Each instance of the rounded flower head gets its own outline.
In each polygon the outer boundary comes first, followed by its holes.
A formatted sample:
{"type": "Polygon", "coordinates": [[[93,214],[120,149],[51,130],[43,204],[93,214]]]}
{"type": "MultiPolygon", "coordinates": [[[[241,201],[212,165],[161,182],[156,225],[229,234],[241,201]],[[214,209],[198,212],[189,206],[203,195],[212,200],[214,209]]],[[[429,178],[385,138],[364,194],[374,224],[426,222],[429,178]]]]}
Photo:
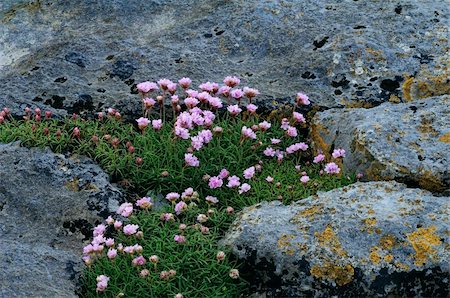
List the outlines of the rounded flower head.
{"type": "Polygon", "coordinates": [[[186,153],[185,156],[185,161],[188,166],[195,167],[199,167],[200,163],[197,157],[190,153],[186,153]]]}
{"type": "Polygon", "coordinates": [[[209,183],[208,184],[211,189],[214,189],[222,187],[223,183],[223,181],[220,177],[216,176],[214,176],[209,179],[209,183]]]}
{"type": "Polygon", "coordinates": [[[217,261],[221,261],[224,260],[226,255],[225,252],[221,251],[219,251],[216,256],[217,261]]]}
{"type": "Polygon", "coordinates": [[[168,79],[164,78],[162,79],[161,79],[157,82],[161,88],[161,89],[166,90],[167,90],[169,85],[174,83],[168,79]]]}
{"type": "Polygon", "coordinates": [[[244,87],[243,91],[246,97],[250,99],[254,98],[255,97],[260,94],[258,90],[253,88],[245,87],[244,87]]]}
{"type": "Polygon", "coordinates": [[[230,176],[232,177],[228,177],[228,182],[227,187],[230,188],[234,188],[240,186],[240,178],[236,176],[230,176]]]}
{"type": "Polygon", "coordinates": [[[132,214],[133,210],[133,205],[130,203],[124,203],[120,205],[116,213],[121,215],[125,217],[129,217],[132,214]]]}
{"type": "Polygon", "coordinates": [[[174,237],[174,241],[176,241],[178,243],[182,243],[186,242],[186,240],[185,236],[181,235],[175,235],[174,237]]]}
{"type": "Polygon", "coordinates": [[[180,86],[184,89],[190,88],[188,87],[190,86],[192,82],[190,78],[186,77],[182,77],[184,78],[181,78],[178,82],[180,86]]]}
{"type": "Polygon", "coordinates": [[[320,153],[318,155],[314,157],[313,162],[314,163],[319,163],[325,159],[325,155],[324,155],[320,153]]]}
{"type": "Polygon", "coordinates": [[[261,130],[264,131],[268,130],[271,126],[271,123],[267,122],[268,121],[264,121],[258,124],[258,125],[261,130]]]}
{"type": "Polygon", "coordinates": [[[340,169],[338,165],[333,162],[326,164],[325,168],[325,172],[328,174],[338,174],[340,171],[340,169]]]}
{"type": "Polygon", "coordinates": [[[286,135],[290,137],[296,137],[298,135],[297,130],[295,127],[289,126],[286,132],[286,135]]]}
{"type": "Polygon", "coordinates": [[[253,166],[251,167],[250,167],[245,170],[244,170],[243,174],[245,179],[249,179],[253,178],[253,177],[255,173],[255,167],[253,166]]]}
{"type": "Polygon", "coordinates": [[[156,101],[152,98],[144,98],[143,101],[146,109],[149,109],[153,107],[156,103],[156,101]]]}
{"type": "Polygon", "coordinates": [[[123,231],[125,235],[132,235],[136,233],[139,227],[138,225],[133,224],[129,224],[125,226],[124,225],[123,231]]]}
{"type": "Polygon", "coordinates": [[[137,206],[143,209],[148,209],[152,207],[153,206],[152,199],[149,197],[144,197],[136,201],[136,206],[137,206]]]}
{"type": "Polygon", "coordinates": [[[238,105],[231,105],[227,107],[228,112],[233,116],[235,116],[239,114],[239,113],[243,111],[242,110],[238,105]]]}
{"type": "Polygon", "coordinates": [[[105,291],[108,285],[110,278],[105,275],[100,275],[96,277],[97,285],[96,291],[98,292],[102,292],[105,291]]]}
{"type": "Polygon", "coordinates": [[[132,261],[132,265],[135,266],[142,266],[146,264],[146,260],[143,256],[139,256],[135,258],[132,261]]]}
{"type": "Polygon", "coordinates": [[[240,100],[244,94],[242,90],[240,89],[233,89],[230,93],[231,96],[237,100],[240,100]]]}
{"type": "Polygon", "coordinates": [[[256,105],[252,104],[248,104],[246,108],[247,108],[247,111],[251,114],[257,113],[256,112],[256,111],[258,107],[256,105]]]}
{"type": "Polygon", "coordinates": [[[153,129],[158,130],[160,130],[162,128],[163,124],[161,119],[155,119],[157,120],[152,120],[152,125],[153,129]]]}
{"type": "Polygon", "coordinates": [[[175,206],[175,211],[177,215],[181,214],[185,209],[186,211],[188,207],[187,204],[183,201],[178,202],[175,206]]]}
{"type": "Polygon", "coordinates": [[[301,177],[300,180],[303,184],[305,184],[311,179],[306,175],[305,175],[301,177]]]}
{"type": "Polygon", "coordinates": [[[114,259],[117,255],[117,250],[112,248],[110,248],[107,253],[107,257],[110,259],[114,259]]]}
{"type": "Polygon", "coordinates": [[[138,125],[139,129],[143,130],[150,124],[150,120],[146,118],[142,117],[136,120],[136,121],[138,125]]]}
{"type": "Polygon", "coordinates": [[[345,157],[345,150],[340,148],[336,149],[335,149],[332,154],[333,158],[336,159],[342,157],[342,158],[345,157]]]}
{"type": "Polygon", "coordinates": [[[229,86],[223,86],[219,88],[218,93],[219,94],[224,96],[227,97],[229,96],[231,89],[231,87],[229,86]]]}
{"type": "Polygon", "coordinates": [[[298,94],[297,92],[297,103],[303,105],[309,105],[310,103],[309,98],[308,96],[304,94],[299,92],[298,94]]]}
{"type": "Polygon", "coordinates": [[[208,217],[204,214],[199,214],[197,217],[197,221],[200,223],[205,223],[208,219],[208,217]]]}
{"type": "Polygon", "coordinates": [[[138,91],[144,94],[158,89],[157,85],[153,82],[146,81],[146,82],[139,83],[136,87],[137,87],[138,91]]]}
{"type": "Polygon", "coordinates": [[[232,279],[236,279],[239,278],[239,273],[238,269],[231,269],[229,273],[229,275],[232,279]]]}
{"type": "Polygon", "coordinates": [[[232,88],[233,87],[237,86],[240,82],[240,79],[234,76],[227,76],[223,81],[225,84],[226,85],[232,88]]]}
{"type": "Polygon", "coordinates": [[[243,126],[241,130],[242,136],[247,137],[245,138],[256,139],[257,137],[255,133],[251,128],[247,128],[246,126],[243,126]]]}
{"type": "Polygon", "coordinates": [[[220,201],[216,198],[218,197],[211,196],[207,196],[205,199],[207,203],[212,204],[216,204],[220,201]]]}
{"type": "Polygon", "coordinates": [[[242,184],[239,188],[239,192],[238,190],[239,194],[240,194],[248,192],[251,188],[251,186],[249,184],[246,183],[242,184]]]}
{"type": "Polygon", "coordinates": [[[306,123],[306,121],[304,117],[301,113],[295,112],[293,112],[293,116],[294,120],[298,123],[306,123]]]}
{"type": "Polygon", "coordinates": [[[180,198],[180,194],[175,192],[172,192],[166,195],[166,199],[171,202],[175,201],[180,198]]]}

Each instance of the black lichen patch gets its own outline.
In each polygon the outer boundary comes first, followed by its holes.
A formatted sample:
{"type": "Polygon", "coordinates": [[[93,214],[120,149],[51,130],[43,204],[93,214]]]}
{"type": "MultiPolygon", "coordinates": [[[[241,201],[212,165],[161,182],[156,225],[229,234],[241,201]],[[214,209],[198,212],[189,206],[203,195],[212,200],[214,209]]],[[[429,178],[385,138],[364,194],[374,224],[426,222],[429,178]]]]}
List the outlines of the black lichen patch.
{"type": "Polygon", "coordinates": [[[58,77],[60,78],[56,78],[54,81],[54,82],[59,83],[63,83],[67,81],[67,77],[58,77]]]}
{"type": "Polygon", "coordinates": [[[92,234],[93,225],[89,223],[86,219],[76,219],[78,220],[68,221],[64,222],[63,225],[64,228],[69,230],[72,233],[80,232],[84,237],[83,241],[84,240],[88,240],[91,238],[92,234]]]}
{"type": "Polygon", "coordinates": [[[85,68],[86,66],[86,58],[82,54],[74,52],[71,52],[65,55],[65,60],[70,63],[72,63],[82,68],[85,68]]]}
{"type": "Polygon", "coordinates": [[[44,104],[49,105],[54,108],[57,109],[62,109],[64,106],[64,102],[66,98],[57,95],[53,95],[50,99],[47,99],[44,103],[44,104]]]}
{"type": "Polygon", "coordinates": [[[345,75],[340,75],[342,76],[338,76],[331,82],[331,86],[335,88],[337,88],[341,87],[345,89],[346,87],[347,89],[350,82],[351,81],[347,80],[345,75]]]}
{"type": "Polygon", "coordinates": [[[323,47],[325,45],[329,38],[330,37],[326,36],[320,40],[314,40],[313,43],[313,45],[316,47],[312,50],[316,50],[323,47]]]}
{"type": "Polygon", "coordinates": [[[136,68],[133,64],[132,62],[124,60],[118,60],[112,65],[112,69],[110,74],[110,78],[117,77],[121,80],[126,80],[130,78],[133,74],[136,68]]]}
{"type": "Polygon", "coordinates": [[[94,109],[93,100],[92,96],[88,94],[81,94],[76,101],[73,102],[71,106],[67,107],[67,111],[70,113],[76,113],[78,114],[84,111],[91,111],[94,109]]]}
{"type": "Polygon", "coordinates": [[[305,72],[300,76],[304,79],[316,79],[316,75],[315,74],[308,71],[305,72]]]}

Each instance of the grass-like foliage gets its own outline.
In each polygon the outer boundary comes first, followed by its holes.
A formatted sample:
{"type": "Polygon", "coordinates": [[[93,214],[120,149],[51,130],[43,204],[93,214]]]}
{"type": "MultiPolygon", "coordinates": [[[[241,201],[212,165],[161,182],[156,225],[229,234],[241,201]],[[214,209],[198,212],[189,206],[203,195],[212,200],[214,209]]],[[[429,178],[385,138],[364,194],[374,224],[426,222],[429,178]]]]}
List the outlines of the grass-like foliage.
{"type": "Polygon", "coordinates": [[[266,200],[281,200],[286,203],[304,198],[321,190],[328,190],[350,184],[356,179],[342,174],[342,162],[345,152],[340,149],[329,152],[314,152],[305,138],[307,127],[305,117],[294,110],[300,105],[309,105],[308,97],[300,92],[290,117],[268,122],[256,113],[257,106],[251,102],[259,92],[253,88],[236,89],[239,79],[227,76],[222,87],[210,82],[199,85],[200,91],[189,90],[190,80],[184,77],[177,84],[164,79],[157,83],[145,82],[137,85],[142,97],[143,115],[134,125],[123,121],[119,112],[113,109],[97,115],[96,119],[82,119],[76,115],[61,121],[52,118],[50,113],[26,108],[24,120],[13,119],[6,108],[0,113],[0,142],[20,141],[24,147],[49,147],[55,152],[67,152],[88,156],[97,161],[108,174],[126,190],[129,202],[120,207],[115,218],[111,217],[94,229],[93,241],[84,248],[83,259],[87,266],[82,278],[84,296],[133,297],[222,297],[238,297],[244,293],[246,272],[238,273],[239,264],[230,259],[230,252],[218,246],[218,242],[234,218],[236,212],[247,206],[266,200]],[[163,103],[169,100],[173,108],[166,110],[163,103]],[[227,109],[223,110],[223,100],[228,102],[227,109]],[[172,115],[173,121],[165,120],[166,115],[172,115]],[[175,94],[179,85],[182,89],[180,95],[175,94]],[[148,96],[157,94],[156,101],[148,96]]]}

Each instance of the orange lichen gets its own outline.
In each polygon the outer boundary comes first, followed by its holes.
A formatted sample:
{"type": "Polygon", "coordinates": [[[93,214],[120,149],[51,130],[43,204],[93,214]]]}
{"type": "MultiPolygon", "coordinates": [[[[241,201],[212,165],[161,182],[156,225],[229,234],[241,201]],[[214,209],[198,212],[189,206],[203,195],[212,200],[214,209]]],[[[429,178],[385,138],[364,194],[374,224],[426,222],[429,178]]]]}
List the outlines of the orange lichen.
{"type": "Polygon", "coordinates": [[[396,238],[392,235],[385,235],[381,237],[379,241],[379,244],[381,248],[387,250],[391,250],[394,246],[396,243],[396,238]]]}
{"type": "Polygon", "coordinates": [[[312,266],[310,272],[315,278],[319,278],[331,280],[336,282],[340,286],[346,285],[352,281],[354,276],[354,268],[350,264],[343,266],[339,266],[335,264],[331,263],[326,263],[322,266],[316,265],[312,266]]]}
{"type": "Polygon", "coordinates": [[[408,101],[412,101],[411,94],[410,95],[411,89],[411,87],[414,81],[414,76],[413,78],[412,76],[405,80],[405,81],[402,86],[402,89],[404,98],[408,101]]]}
{"type": "Polygon", "coordinates": [[[340,256],[346,256],[347,254],[343,249],[341,244],[338,238],[329,224],[322,233],[317,232],[313,233],[318,240],[321,246],[329,248],[332,252],[340,256]]]}
{"type": "Polygon", "coordinates": [[[308,220],[313,220],[316,214],[320,214],[323,212],[323,208],[324,208],[323,204],[318,204],[320,205],[314,205],[310,207],[304,209],[304,210],[297,212],[292,221],[293,222],[295,223],[298,222],[297,218],[302,217],[308,217],[308,220]]]}
{"type": "Polygon", "coordinates": [[[438,139],[438,141],[443,142],[448,144],[449,142],[450,144],[450,133],[447,133],[443,135],[438,139]]]}
{"type": "Polygon", "coordinates": [[[331,145],[328,145],[321,135],[324,133],[329,135],[329,131],[320,124],[315,124],[313,120],[313,122],[311,125],[311,137],[316,149],[315,148],[315,152],[316,154],[319,149],[323,152],[329,152],[330,148],[331,145]]]}
{"type": "Polygon", "coordinates": [[[383,259],[384,259],[385,262],[390,263],[392,262],[394,258],[393,255],[389,254],[385,255],[383,259]]]}
{"type": "Polygon", "coordinates": [[[374,264],[378,264],[381,260],[381,257],[379,253],[379,248],[375,246],[373,247],[372,247],[370,251],[369,258],[374,264]]]}
{"type": "Polygon", "coordinates": [[[439,236],[435,234],[437,228],[434,226],[427,228],[419,228],[417,231],[407,234],[406,235],[409,242],[413,247],[416,253],[414,257],[416,266],[422,266],[427,260],[431,258],[435,255],[437,251],[434,247],[443,244],[439,236]]]}
{"type": "Polygon", "coordinates": [[[407,265],[399,262],[397,262],[396,261],[395,266],[398,268],[404,270],[402,271],[407,271],[411,268],[407,265]]]}
{"type": "Polygon", "coordinates": [[[285,253],[290,255],[294,255],[294,250],[292,249],[291,240],[296,237],[293,235],[288,234],[284,234],[277,240],[278,248],[280,249],[285,253]]]}

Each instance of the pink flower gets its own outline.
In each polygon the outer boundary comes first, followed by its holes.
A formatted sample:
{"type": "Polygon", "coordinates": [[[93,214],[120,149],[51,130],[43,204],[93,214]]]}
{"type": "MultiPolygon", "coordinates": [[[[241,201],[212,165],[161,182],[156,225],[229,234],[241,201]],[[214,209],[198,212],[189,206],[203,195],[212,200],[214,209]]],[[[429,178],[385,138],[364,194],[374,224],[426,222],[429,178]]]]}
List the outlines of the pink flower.
{"type": "Polygon", "coordinates": [[[117,250],[112,248],[110,248],[107,253],[107,257],[110,259],[114,259],[117,255],[117,250]]]}
{"type": "Polygon", "coordinates": [[[270,183],[272,183],[274,180],[274,178],[270,176],[267,176],[265,180],[270,183]]]}
{"type": "Polygon", "coordinates": [[[228,182],[227,187],[230,188],[234,188],[240,186],[240,178],[236,176],[230,176],[232,177],[228,177],[228,182]]]}
{"type": "Polygon", "coordinates": [[[239,277],[239,273],[238,269],[231,269],[229,273],[229,276],[233,279],[238,279],[239,277]]]}
{"type": "Polygon", "coordinates": [[[308,145],[302,142],[301,143],[297,143],[290,146],[286,148],[286,153],[291,154],[299,150],[306,151],[308,149],[308,145]]]}
{"type": "Polygon", "coordinates": [[[176,241],[178,243],[182,243],[186,242],[186,238],[182,235],[175,235],[174,237],[174,241],[176,241]]]}
{"type": "Polygon", "coordinates": [[[203,146],[203,138],[199,136],[193,136],[195,137],[191,137],[191,145],[195,150],[199,151],[203,146]]]}
{"type": "Polygon", "coordinates": [[[253,178],[253,177],[255,173],[255,167],[253,166],[248,168],[243,172],[244,176],[245,179],[249,179],[253,178]]]}
{"type": "Polygon", "coordinates": [[[223,183],[223,181],[220,177],[216,176],[214,176],[209,179],[209,183],[208,184],[211,189],[214,189],[222,187],[223,183]]]}
{"type": "Polygon", "coordinates": [[[140,271],[139,275],[144,278],[148,276],[150,273],[150,271],[148,269],[144,269],[140,271]]]}
{"type": "Polygon", "coordinates": [[[216,204],[220,201],[216,198],[218,197],[211,196],[207,196],[205,199],[207,203],[214,204],[216,204]]]}
{"type": "Polygon", "coordinates": [[[149,261],[154,264],[158,263],[159,261],[159,257],[157,255],[153,255],[149,257],[149,261]]]}
{"type": "Polygon", "coordinates": [[[130,203],[124,203],[120,205],[117,211],[117,214],[119,214],[125,217],[129,217],[132,214],[133,210],[133,205],[130,203]]]}
{"type": "Polygon", "coordinates": [[[223,128],[219,126],[217,126],[213,128],[213,132],[216,134],[221,134],[223,132],[223,128]]]}
{"type": "Polygon", "coordinates": [[[179,126],[175,126],[175,135],[183,139],[189,139],[190,136],[189,131],[188,129],[179,126]]]}
{"type": "Polygon", "coordinates": [[[208,102],[211,107],[215,109],[219,109],[223,107],[222,100],[220,98],[216,97],[209,96],[211,97],[208,98],[208,102]]]}
{"type": "Polygon", "coordinates": [[[257,137],[255,133],[251,128],[247,128],[246,126],[243,126],[241,130],[242,135],[245,137],[252,139],[256,139],[257,137]]]}
{"type": "Polygon", "coordinates": [[[184,101],[185,105],[189,108],[192,108],[199,104],[199,100],[195,98],[191,97],[187,97],[184,101]]]}
{"type": "Polygon", "coordinates": [[[110,278],[104,275],[100,275],[96,277],[97,285],[96,292],[101,292],[105,291],[108,285],[108,280],[109,282],[110,278]]]}
{"type": "Polygon", "coordinates": [[[246,108],[248,109],[246,110],[250,112],[250,114],[254,114],[256,111],[258,107],[256,105],[252,104],[248,104],[246,108]]]}
{"type": "Polygon", "coordinates": [[[271,126],[271,123],[267,122],[268,121],[264,121],[260,123],[258,124],[260,125],[258,125],[261,130],[264,131],[268,130],[271,126]]]}
{"type": "Polygon", "coordinates": [[[188,199],[194,195],[194,193],[195,193],[193,188],[192,187],[188,187],[190,188],[185,189],[182,194],[181,196],[182,200],[188,199]]]}
{"type": "Polygon", "coordinates": [[[358,173],[356,176],[356,177],[358,180],[363,178],[364,174],[362,173],[358,173]]]}
{"type": "Polygon", "coordinates": [[[181,293],[177,293],[174,297],[175,298],[184,298],[184,297],[181,293]]]}
{"type": "Polygon", "coordinates": [[[218,93],[219,94],[224,95],[222,96],[228,97],[231,90],[231,87],[229,86],[223,86],[219,88],[218,93]]]}
{"type": "Polygon", "coordinates": [[[132,235],[136,233],[138,228],[139,228],[139,226],[134,224],[127,224],[129,225],[125,225],[123,229],[124,234],[130,236],[128,235],[132,235]]]}
{"type": "Polygon", "coordinates": [[[201,226],[200,229],[201,233],[204,234],[208,234],[209,232],[209,228],[205,226],[201,226]]]}
{"type": "Polygon", "coordinates": [[[198,135],[203,138],[203,142],[207,144],[208,143],[212,140],[213,136],[212,132],[209,130],[203,130],[199,132],[198,135]]]}
{"type": "Polygon", "coordinates": [[[93,245],[91,244],[89,244],[83,248],[83,254],[85,255],[89,254],[93,252],[93,245]]]}
{"type": "Polygon", "coordinates": [[[107,238],[105,242],[105,244],[107,247],[111,247],[113,246],[115,241],[114,240],[113,238],[107,238]]]}
{"type": "Polygon", "coordinates": [[[174,219],[174,215],[171,213],[164,213],[160,216],[160,220],[168,222],[169,221],[173,221],[174,219]]]}
{"type": "Polygon", "coordinates": [[[234,213],[234,208],[230,206],[229,205],[226,209],[227,214],[229,214],[229,215],[234,213]]]}
{"type": "Polygon", "coordinates": [[[177,95],[173,95],[172,97],[171,95],[171,103],[174,107],[175,106],[179,103],[179,97],[177,95]]]}
{"type": "Polygon", "coordinates": [[[283,118],[281,124],[281,126],[280,126],[283,130],[287,130],[290,126],[289,122],[287,118],[283,118]]]}
{"type": "Polygon", "coordinates": [[[149,125],[150,121],[149,119],[142,117],[136,120],[136,121],[138,124],[139,129],[143,130],[149,125]]]}
{"type": "Polygon", "coordinates": [[[233,87],[237,86],[240,82],[240,79],[234,76],[228,76],[226,77],[225,77],[223,81],[225,84],[226,85],[232,88],[233,87]]]}
{"type": "Polygon", "coordinates": [[[226,169],[225,168],[221,170],[219,174],[219,176],[222,180],[223,179],[227,178],[230,174],[230,172],[226,169]]]}
{"type": "Polygon", "coordinates": [[[80,129],[77,127],[76,126],[73,130],[72,136],[75,137],[80,138],[80,129]]]}
{"type": "Polygon", "coordinates": [[[198,95],[199,94],[198,91],[190,89],[187,89],[185,92],[187,93],[189,97],[195,97],[195,99],[198,95]]]}
{"type": "Polygon", "coordinates": [[[233,116],[235,116],[239,114],[239,113],[243,111],[242,110],[238,105],[231,105],[227,107],[228,112],[233,116]]]}
{"type": "Polygon", "coordinates": [[[142,266],[146,264],[146,260],[142,255],[137,257],[132,260],[132,265],[135,266],[142,266]]]}
{"type": "Polygon", "coordinates": [[[275,145],[280,143],[282,141],[280,139],[272,138],[271,141],[271,143],[275,145]]]}
{"type": "Polygon", "coordinates": [[[243,91],[245,95],[246,96],[250,99],[251,99],[260,94],[258,90],[253,88],[245,87],[244,87],[243,91]]]}
{"type": "Polygon", "coordinates": [[[106,226],[102,224],[99,225],[94,228],[93,235],[95,237],[101,235],[103,235],[104,234],[106,230],[106,226]]]}
{"type": "Polygon", "coordinates": [[[166,90],[168,89],[168,85],[174,83],[168,79],[164,78],[162,79],[160,79],[157,83],[160,85],[161,89],[166,90]]]}
{"type": "Polygon", "coordinates": [[[239,192],[238,190],[239,194],[240,194],[248,192],[251,188],[251,186],[249,184],[245,183],[243,183],[239,188],[239,192]]]}
{"type": "Polygon", "coordinates": [[[188,166],[195,167],[199,167],[200,163],[197,157],[190,153],[186,153],[185,156],[185,161],[188,166]]]}
{"type": "Polygon", "coordinates": [[[340,148],[336,149],[335,149],[332,154],[333,158],[336,159],[342,157],[342,158],[345,157],[345,150],[340,148]]]}
{"type": "Polygon", "coordinates": [[[113,220],[112,216],[108,216],[107,220],[106,218],[106,222],[109,226],[110,225],[114,224],[114,218],[113,220]]]}
{"type": "Polygon", "coordinates": [[[199,214],[196,219],[198,219],[196,220],[200,223],[205,223],[208,219],[208,217],[204,214],[199,214]]]}
{"type": "Polygon", "coordinates": [[[230,93],[231,96],[237,100],[240,100],[244,94],[242,90],[240,89],[233,89],[230,93]]]}
{"type": "Polygon", "coordinates": [[[172,82],[172,83],[167,84],[167,90],[170,92],[168,93],[174,94],[176,90],[177,86],[177,84],[172,82]]]}
{"type": "Polygon", "coordinates": [[[293,112],[293,117],[296,122],[301,123],[305,123],[306,121],[304,117],[301,113],[295,112],[293,112]]]}
{"type": "Polygon", "coordinates": [[[173,202],[180,198],[180,194],[175,192],[170,192],[172,193],[168,193],[166,196],[166,199],[171,202],[173,202]]]}
{"type": "Polygon", "coordinates": [[[326,164],[325,168],[325,172],[328,174],[338,174],[340,171],[340,169],[338,165],[333,162],[326,164]]]}
{"type": "Polygon", "coordinates": [[[296,137],[298,135],[297,130],[295,127],[290,126],[287,130],[286,132],[286,136],[287,135],[290,137],[296,137]]]}
{"type": "Polygon", "coordinates": [[[225,252],[221,251],[219,251],[216,256],[217,261],[221,261],[224,260],[226,255],[225,256],[225,252]]]}
{"type": "Polygon", "coordinates": [[[186,77],[182,77],[184,78],[181,78],[178,82],[180,86],[184,89],[190,88],[188,87],[190,86],[192,82],[190,78],[186,77]]]}
{"type": "Polygon", "coordinates": [[[114,228],[117,230],[121,229],[123,224],[121,221],[116,220],[114,223],[114,228]]]}
{"type": "Polygon", "coordinates": [[[308,96],[304,94],[299,92],[298,94],[297,92],[297,103],[303,105],[309,105],[310,103],[309,98],[308,96]]]}
{"type": "Polygon", "coordinates": [[[143,209],[148,209],[152,207],[153,206],[152,199],[149,197],[144,197],[136,201],[136,206],[137,206],[143,209]]]}
{"type": "Polygon", "coordinates": [[[315,163],[319,163],[324,160],[325,157],[326,156],[320,153],[318,155],[314,157],[313,162],[315,163]]]}
{"type": "Polygon", "coordinates": [[[185,209],[186,211],[188,207],[187,204],[183,201],[178,202],[175,206],[175,211],[177,215],[181,214],[185,209]]]}
{"type": "Polygon", "coordinates": [[[207,83],[203,83],[199,85],[199,88],[203,91],[209,92],[213,92],[214,88],[214,84],[210,82],[205,82],[207,83]]]}
{"type": "Polygon", "coordinates": [[[156,119],[158,120],[152,120],[152,125],[153,129],[158,130],[160,130],[161,129],[163,124],[162,125],[162,120],[160,119],[156,119]]]}
{"type": "Polygon", "coordinates": [[[264,155],[270,157],[271,157],[275,156],[276,152],[273,148],[269,147],[267,147],[263,152],[264,155]]]}
{"type": "Polygon", "coordinates": [[[305,175],[306,176],[302,176],[300,179],[300,181],[304,184],[305,184],[311,179],[309,177],[305,175]]]}
{"type": "Polygon", "coordinates": [[[145,81],[147,82],[143,82],[136,85],[138,86],[136,86],[139,92],[146,94],[147,93],[158,89],[157,85],[153,82],[145,81]]]}
{"type": "Polygon", "coordinates": [[[153,107],[156,103],[156,101],[152,98],[144,98],[143,101],[146,109],[149,109],[153,107]]]}

